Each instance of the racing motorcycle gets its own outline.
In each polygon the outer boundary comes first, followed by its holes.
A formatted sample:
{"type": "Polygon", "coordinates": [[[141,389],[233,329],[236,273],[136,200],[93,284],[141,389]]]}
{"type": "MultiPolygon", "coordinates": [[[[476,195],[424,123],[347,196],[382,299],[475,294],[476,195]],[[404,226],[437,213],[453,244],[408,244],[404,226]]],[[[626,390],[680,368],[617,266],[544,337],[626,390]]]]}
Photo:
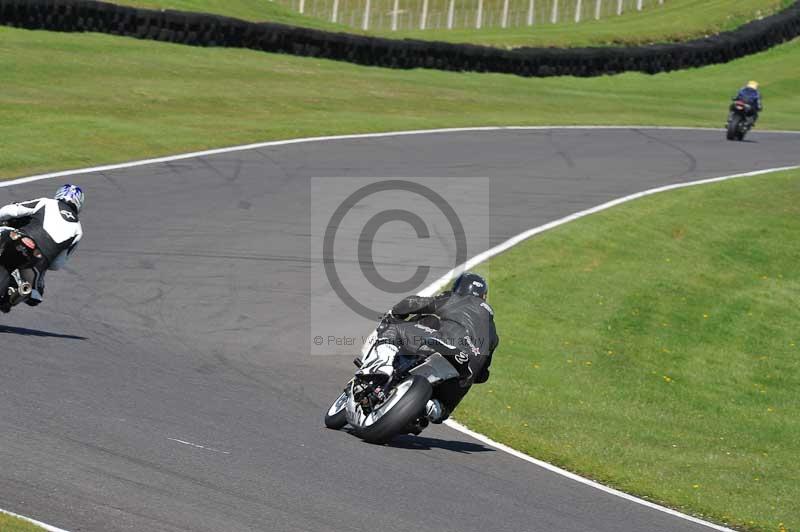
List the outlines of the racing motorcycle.
{"type": "Polygon", "coordinates": [[[728,119],[726,136],[728,140],[743,140],[747,132],[751,129],[753,124],[752,115],[752,106],[744,101],[737,99],[732,102],[728,119]]]}
{"type": "Polygon", "coordinates": [[[34,240],[21,230],[11,227],[0,227],[0,305],[15,306],[27,299],[32,292],[33,286],[21,277],[20,270],[33,267],[36,263],[42,259],[42,254],[34,240]]]}
{"type": "MultiPolygon", "coordinates": [[[[341,394],[328,409],[324,419],[325,425],[329,428],[338,430],[349,424],[356,436],[372,443],[384,443],[401,434],[418,435],[428,424],[425,409],[435,387],[448,380],[461,377],[453,363],[440,353],[426,354],[412,354],[403,351],[402,347],[394,356],[390,364],[378,354],[377,332],[373,332],[362,349],[361,357],[355,358],[354,363],[358,369],[341,394]]],[[[431,315],[414,320],[429,326],[431,315]]],[[[393,318],[385,315],[381,324],[393,318]]]]}

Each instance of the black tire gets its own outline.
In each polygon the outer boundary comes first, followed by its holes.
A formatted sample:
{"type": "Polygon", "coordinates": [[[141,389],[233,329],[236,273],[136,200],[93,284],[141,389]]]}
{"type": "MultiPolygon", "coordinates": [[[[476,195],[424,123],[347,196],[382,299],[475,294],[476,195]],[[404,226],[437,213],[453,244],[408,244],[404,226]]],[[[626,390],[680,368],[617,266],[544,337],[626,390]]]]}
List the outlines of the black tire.
{"type": "Polygon", "coordinates": [[[726,136],[727,140],[736,140],[738,136],[739,122],[740,124],[741,118],[739,115],[734,115],[730,120],[728,124],[727,132],[726,136]]]}
{"type": "Polygon", "coordinates": [[[337,430],[343,428],[347,423],[344,401],[346,401],[347,395],[344,391],[331,406],[325,415],[324,422],[327,428],[337,430]]]}
{"type": "Polygon", "coordinates": [[[743,140],[748,130],[748,128],[744,125],[742,123],[737,131],[736,138],[736,140],[741,141],[743,140]]]}
{"type": "Polygon", "coordinates": [[[12,279],[10,273],[0,264],[0,303],[7,304],[6,300],[8,297],[8,288],[10,285],[12,279]]]}
{"type": "Polygon", "coordinates": [[[354,431],[357,436],[371,443],[384,443],[399,434],[405,433],[408,426],[424,413],[425,407],[432,394],[432,385],[423,377],[414,374],[411,378],[412,383],[406,392],[392,408],[371,425],[364,427],[354,427],[354,431]]]}

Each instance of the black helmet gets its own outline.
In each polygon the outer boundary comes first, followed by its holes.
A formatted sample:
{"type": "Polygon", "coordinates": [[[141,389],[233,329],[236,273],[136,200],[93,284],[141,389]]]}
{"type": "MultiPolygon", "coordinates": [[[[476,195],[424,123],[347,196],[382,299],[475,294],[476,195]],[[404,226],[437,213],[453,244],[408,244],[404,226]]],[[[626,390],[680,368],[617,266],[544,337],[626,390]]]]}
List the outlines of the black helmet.
{"type": "Polygon", "coordinates": [[[465,272],[456,279],[453,285],[453,293],[460,295],[471,295],[486,299],[488,292],[488,283],[483,277],[475,273],[469,272],[465,272]]]}

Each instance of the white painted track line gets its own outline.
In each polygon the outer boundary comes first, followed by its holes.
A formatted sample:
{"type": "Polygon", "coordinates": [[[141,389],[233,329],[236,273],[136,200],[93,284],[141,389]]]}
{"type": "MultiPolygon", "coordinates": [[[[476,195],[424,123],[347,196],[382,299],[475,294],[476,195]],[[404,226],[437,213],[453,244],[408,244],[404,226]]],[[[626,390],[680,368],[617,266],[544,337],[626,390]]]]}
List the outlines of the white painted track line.
{"type": "Polygon", "coordinates": [[[672,515],[676,517],[702,525],[715,530],[727,532],[737,532],[732,529],[702,520],[677,511],[636,497],[593,481],[532,457],[507,446],[494,441],[487,437],[471,430],[465,426],[451,420],[443,422],[450,427],[471,437],[481,442],[520,459],[580,483],[638,504],[672,515]]]}

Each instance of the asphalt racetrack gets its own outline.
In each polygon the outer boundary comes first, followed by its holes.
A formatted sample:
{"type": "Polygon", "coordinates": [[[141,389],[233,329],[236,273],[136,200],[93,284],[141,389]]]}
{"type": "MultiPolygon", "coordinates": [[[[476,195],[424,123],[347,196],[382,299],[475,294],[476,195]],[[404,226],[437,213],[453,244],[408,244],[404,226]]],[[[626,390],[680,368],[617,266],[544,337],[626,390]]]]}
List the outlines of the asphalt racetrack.
{"type": "MultiPolygon", "coordinates": [[[[73,531],[367,531],[689,531],[709,528],[629,502],[551,473],[482,444],[448,427],[431,427],[419,437],[403,436],[389,446],[367,445],[346,432],[325,430],[321,416],[352,374],[351,356],[310,356],[308,347],[310,295],[310,179],[319,177],[408,176],[490,177],[490,245],[531,228],[621,196],[662,185],[800,163],[797,135],[754,132],[749,143],[726,142],[722,131],[629,129],[457,131],[453,132],[291,144],[37,182],[0,189],[0,203],[51,195],[60,182],[78,182],[87,192],[87,207],[82,218],[86,237],[66,271],[50,273],[45,304],[38,309],[18,308],[2,318],[0,390],[0,507],[73,531]]],[[[502,343],[495,362],[502,364],[502,343]]]]}

